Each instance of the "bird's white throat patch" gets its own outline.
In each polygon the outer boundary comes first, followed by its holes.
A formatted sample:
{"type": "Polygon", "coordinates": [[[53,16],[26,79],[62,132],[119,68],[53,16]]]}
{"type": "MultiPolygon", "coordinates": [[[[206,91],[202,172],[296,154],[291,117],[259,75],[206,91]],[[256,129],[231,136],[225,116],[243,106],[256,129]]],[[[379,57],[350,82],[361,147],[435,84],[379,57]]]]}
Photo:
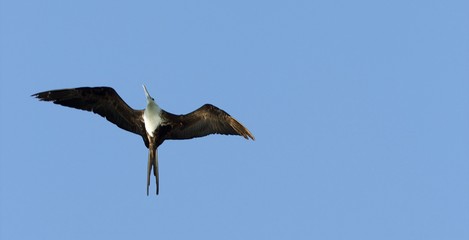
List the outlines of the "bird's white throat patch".
{"type": "Polygon", "coordinates": [[[153,137],[153,133],[156,129],[162,122],[161,113],[161,109],[156,103],[152,102],[150,102],[144,111],[143,117],[145,125],[146,130],[149,135],[153,137]]]}

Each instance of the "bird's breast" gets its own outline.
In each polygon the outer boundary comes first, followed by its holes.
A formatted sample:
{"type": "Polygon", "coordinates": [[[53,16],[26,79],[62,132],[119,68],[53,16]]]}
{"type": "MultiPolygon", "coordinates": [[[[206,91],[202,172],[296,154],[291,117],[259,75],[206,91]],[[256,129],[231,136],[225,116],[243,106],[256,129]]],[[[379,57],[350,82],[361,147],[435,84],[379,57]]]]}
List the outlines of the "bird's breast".
{"type": "Polygon", "coordinates": [[[161,113],[161,109],[155,104],[149,104],[145,110],[143,116],[144,121],[146,130],[149,135],[153,137],[153,132],[160,126],[162,122],[161,113]]]}

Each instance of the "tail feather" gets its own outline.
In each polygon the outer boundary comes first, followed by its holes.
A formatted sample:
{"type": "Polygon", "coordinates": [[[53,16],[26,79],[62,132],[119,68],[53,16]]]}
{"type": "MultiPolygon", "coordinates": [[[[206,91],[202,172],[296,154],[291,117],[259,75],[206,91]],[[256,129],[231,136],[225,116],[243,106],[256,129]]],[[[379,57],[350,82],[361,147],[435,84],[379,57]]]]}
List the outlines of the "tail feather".
{"type": "Polygon", "coordinates": [[[152,160],[150,152],[149,153],[148,161],[147,170],[147,197],[149,194],[150,178],[152,166],[152,160]]]}
{"type": "Polygon", "coordinates": [[[150,148],[148,161],[147,170],[147,195],[149,195],[150,178],[152,170],[153,170],[153,173],[156,179],[156,193],[158,196],[159,192],[159,184],[158,157],[157,151],[156,149],[152,149],[150,148]]]}
{"type": "Polygon", "coordinates": [[[155,148],[154,155],[154,162],[153,167],[154,173],[156,184],[156,195],[160,194],[159,193],[159,174],[158,157],[158,152],[155,148]]]}

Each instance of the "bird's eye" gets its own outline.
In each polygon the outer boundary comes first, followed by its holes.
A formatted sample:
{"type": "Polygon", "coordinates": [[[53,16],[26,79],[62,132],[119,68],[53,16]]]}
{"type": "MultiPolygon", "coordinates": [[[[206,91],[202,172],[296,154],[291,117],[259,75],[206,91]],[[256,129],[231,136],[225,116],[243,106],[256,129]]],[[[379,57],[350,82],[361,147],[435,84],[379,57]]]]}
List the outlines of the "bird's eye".
{"type": "Polygon", "coordinates": [[[151,99],[154,101],[154,98],[151,99]]]}

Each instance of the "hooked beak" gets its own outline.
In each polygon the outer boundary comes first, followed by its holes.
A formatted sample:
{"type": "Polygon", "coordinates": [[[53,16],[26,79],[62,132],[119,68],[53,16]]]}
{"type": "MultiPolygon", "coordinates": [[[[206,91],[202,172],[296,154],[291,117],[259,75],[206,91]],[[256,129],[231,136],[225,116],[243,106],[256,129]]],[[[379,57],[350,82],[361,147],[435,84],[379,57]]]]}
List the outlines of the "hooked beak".
{"type": "Polygon", "coordinates": [[[142,84],[145,94],[147,99],[150,100],[151,99],[152,101],[152,98],[148,92],[148,91],[145,85],[142,84]]]}

